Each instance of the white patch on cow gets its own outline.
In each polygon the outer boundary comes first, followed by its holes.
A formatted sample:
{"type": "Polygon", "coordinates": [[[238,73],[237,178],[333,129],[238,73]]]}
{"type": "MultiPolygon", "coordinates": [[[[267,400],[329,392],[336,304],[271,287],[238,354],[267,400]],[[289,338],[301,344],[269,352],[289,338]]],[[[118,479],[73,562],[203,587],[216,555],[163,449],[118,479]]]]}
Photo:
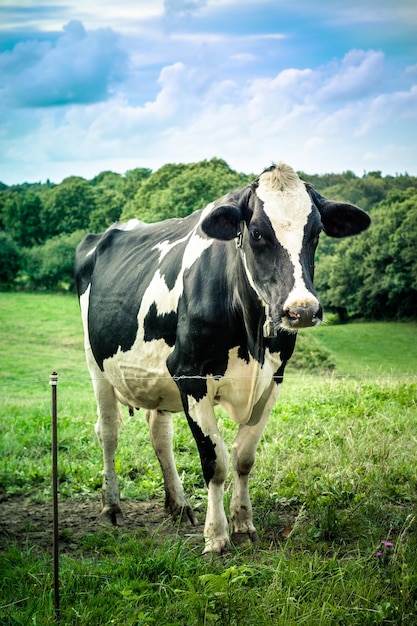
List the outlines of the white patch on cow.
{"type": "Polygon", "coordinates": [[[199,222],[200,223],[204,220],[207,215],[212,211],[216,203],[215,202],[211,202],[203,209],[199,222]]]}
{"type": "Polygon", "coordinates": [[[88,257],[92,255],[95,251],[97,247],[98,246],[94,246],[86,255],[86,257],[88,257]]]}
{"type": "Polygon", "coordinates": [[[276,384],[272,382],[273,375],[278,369],[282,362],[278,353],[271,353],[266,348],[264,365],[249,356],[249,363],[238,356],[239,348],[235,347],[228,352],[228,365],[223,377],[219,378],[207,377],[207,396],[198,401],[189,396],[189,406],[191,414],[201,415],[198,423],[205,436],[212,432],[212,416],[209,410],[207,414],[200,408],[208,402],[210,406],[217,404],[221,405],[233,421],[239,424],[244,424],[251,418],[254,407],[268,388],[277,388],[276,384]],[[208,414],[208,424],[204,422],[208,414]]]}
{"type": "Polygon", "coordinates": [[[144,223],[135,218],[131,218],[128,222],[124,223],[119,223],[115,226],[118,230],[129,231],[133,230],[137,228],[142,225],[144,223]]]}
{"type": "Polygon", "coordinates": [[[146,226],[146,223],[142,222],[136,218],[132,218],[126,222],[114,222],[111,226],[107,228],[105,232],[108,232],[115,229],[123,231],[131,231],[141,226],[146,226]]]}
{"type": "Polygon", "coordinates": [[[259,293],[251,273],[247,263],[247,261],[244,249],[241,246],[240,250],[248,281],[252,288],[258,296],[258,297],[264,307],[266,304],[263,299],[261,295],[259,293]]]}
{"type": "MultiPolygon", "coordinates": [[[[154,277],[144,295],[140,310],[146,314],[153,303],[156,303],[157,309],[160,315],[176,311],[179,299],[183,290],[183,280],[184,272],[192,266],[200,257],[204,250],[208,248],[212,245],[214,240],[203,238],[196,234],[194,228],[194,232],[181,239],[171,243],[167,241],[163,242],[154,247],[161,249],[161,255],[160,260],[176,245],[184,241],[189,237],[189,241],[184,251],[181,266],[173,289],[169,290],[164,279],[159,270],[156,271],[154,277]]],[[[139,317],[139,324],[144,321],[139,317]]]]}
{"type": "Polygon", "coordinates": [[[190,237],[191,233],[187,233],[183,238],[176,240],[172,241],[168,240],[165,240],[156,244],[153,249],[160,251],[160,255],[159,262],[161,262],[166,255],[176,246],[185,241],[190,237]]]}
{"type": "MultiPolygon", "coordinates": [[[[204,219],[207,214],[212,210],[214,206],[214,202],[211,203],[209,203],[201,213],[200,219],[198,223],[191,232],[187,233],[184,237],[172,241],[168,239],[157,243],[153,248],[155,250],[160,250],[160,255],[159,262],[161,262],[166,255],[176,246],[182,243],[188,239],[191,241],[195,238],[202,240],[202,238],[195,234],[199,225],[204,219]]],[[[207,244],[200,251],[197,246],[197,251],[198,257],[204,249],[212,244],[213,240],[208,240],[204,239],[203,241],[207,244]]],[[[178,220],[179,224],[181,224],[183,220],[178,220]]]]}
{"type": "Polygon", "coordinates": [[[81,313],[82,322],[84,330],[84,345],[86,350],[91,348],[90,347],[88,328],[88,312],[90,293],[91,287],[91,283],[90,283],[84,293],[79,298],[81,313]]]}
{"type": "Polygon", "coordinates": [[[228,366],[223,379],[217,383],[216,400],[227,412],[236,423],[243,424],[247,422],[251,416],[253,409],[267,388],[271,386],[273,374],[282,363],[277,353],[272,354],[266,349],[265,360],[262,366],[250,356],[249,363],[238,357],[238,348],[233,348],[228,354],[228,366]]]}
{"type": "Polygon", "coordinates": [[[164,278],[157,269],[151,282],[142,299],[141,308],[139,314],[139,327],[143,329],[143,321],[152,304],[156,303],[157,309],[159,315],[167,314],[176,310],[179,298],[182,292],[182,280],[177,280],[172,290],[169,290],[164,278]],[[140,313],[142,310],[143,316],[140,313]]]}
{"type": "Polygon", "coordinates": [[[211,246],[213,245],[214,241],[213,239],[200,237],[196,232],[197,226],[196,226],[193,234],[188,245],[187,246],[183,258],[181,272],[181,281],[184,271],[189,268],[194,264],[196,260],[200,258],[203,252],[211,246]]]}
{"type": "Polygon", "coordinates": [[[284,306],[307,303],[319,305],[317,299],[306,287],[303,279],[300,258],[304,235],[304,229],[312,210],[310,198],[303,183],[292,168],[280,163],[275,169],[269,172],[265,172],[261,175],[256,193],[263,202],[264,210],[271,222],[279,242],[287,251],[294,268],[294,287],[288,297],[284,306]]]}
{"type": "Polygon", "coordinates": [[[81,315],[84,332],[84,345],[87,364],[93,383],[94,388],[95,386],[95,381],[103,376],[98,366],[92,351],[89,335],[88,326],[88,319],[89,303],[91,287],[91,283],[90,283],[84,293],[81,295],[79,300],[80,304],[81,315]]]}
{"type": "MultiPolygon", "coordinates": [[[[118,393],[118,398],[125,404],[152,410],[165,410],[176,413],[183,410],[181,400],[177,386],[171,377],[165,365],[165,361],[172,349],[168,347],[162,339],[142,344],[140,358],[134,353],[135,347],[128,353],[120,352],[104,362],[104,370],[107,378],[111,380],[118,393]]],[[[140,341],[136,340],[135,345],[140,345],[140,341]]]]}

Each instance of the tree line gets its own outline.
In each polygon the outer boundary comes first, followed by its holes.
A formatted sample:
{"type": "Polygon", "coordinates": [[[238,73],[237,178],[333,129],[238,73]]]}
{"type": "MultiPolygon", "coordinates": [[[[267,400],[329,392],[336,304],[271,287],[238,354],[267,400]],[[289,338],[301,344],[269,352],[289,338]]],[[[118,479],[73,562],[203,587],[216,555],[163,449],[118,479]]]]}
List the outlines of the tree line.
{"type": "MultiPolygon", "coordinates": [[[[231,190],[245,186],[255,178],[255,174],[245,174],[232,170],[223,159],[214,159],[188,164],[167,164],[154,172],[146,167],[129,170],[123,175],[107,170],[90,180],[74,176],[68,177],[60,183],[5,185],[0,182],[0,290],[72,290],[74,249],[86,232],[101,232],[117,221],[125,221],[133,217],[150,223],[172,217],[184,217],[231,190]]],[[[325,197],[352,202],[371,214],[372,224],[369,230],[357,237],[339,241],[322,236],[317,253],[315,284],[325,308],[338,314],[341,319],[356,317],[367,319],[417,319],[417,177],[408,175],[382,176],[380,171],[369,172],[359,177],[349,170],[340,174],[311,175],[299,171],[300,177],[311,183],[325,197]]]]}

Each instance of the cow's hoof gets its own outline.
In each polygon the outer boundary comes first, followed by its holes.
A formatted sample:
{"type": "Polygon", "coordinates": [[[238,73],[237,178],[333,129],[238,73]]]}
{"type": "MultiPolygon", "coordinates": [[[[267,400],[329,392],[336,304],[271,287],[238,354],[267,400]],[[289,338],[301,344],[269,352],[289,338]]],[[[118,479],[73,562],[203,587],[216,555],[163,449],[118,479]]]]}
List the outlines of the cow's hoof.
{"type": "Polygon", "coordinates": [[[190,523],[194,525],[198,524],[192,508],[188,504],[183,506],[171,506],[169,507],[171,515],[175,521],[179,521],[181,523],[190,523]]]}
{"type": "Polygon", "coordinates": [[[256,531],[250,531],[252,532],[246,531],[248,532],[236,532],[232,533],[232,543],[236,546],[240,547],[244,547],[253,544],[259,543],[259,537],[256,531]]]}
{"type": "Polygon", "coordinates": [[[228,538],[224,539],[206,539],[206,544],[202,554],[205,556],[220,556],[227,553],[231,551],[231,547],[230,542],[228,538]]]}
{"type": "Polygon", "coordinates": [[[113,526],[124,526],[124,519],[123,514],[120,508],[120,506],[116,505],[111,506],[106,506],[102,509],[100,517],[102,522],[106,524],[110,524],[113,526]]]}
{"type": "Polygon", "coordinates": [[[165,503],[165,508],[168,509],[173,519],[181,523],[185,523],[189,522],[193,525],[197,525],[197,520],[191,507],[185,499],[181,502],[180,501],[171,499],[169,496],[166,496],[165,503]]]}

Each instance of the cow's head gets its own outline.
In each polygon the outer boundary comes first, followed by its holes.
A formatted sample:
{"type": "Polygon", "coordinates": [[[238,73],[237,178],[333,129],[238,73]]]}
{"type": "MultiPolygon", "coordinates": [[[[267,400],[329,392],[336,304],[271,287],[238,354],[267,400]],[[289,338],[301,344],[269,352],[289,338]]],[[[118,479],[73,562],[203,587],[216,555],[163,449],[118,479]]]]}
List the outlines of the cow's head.
{"type": "Polygon", "coordinates": [[[328,200],[315,191],[310,185],[303,182],[291,167],[281,163],[264,171],[253,184],[234,194],[229,194],[215,203],[202,220],[201,227],[208,236],[223,240],[237,239],[237,244],[240,249],[247,278],[271,317],[274,333],[281,327],[290,330],[318,325],[322,318],[322,309],[313,287],[314,256],[321,230],[331,237],[343,237],[358,234],[369,226],[370,218],[364,211],[350,204],[328,200]]]}

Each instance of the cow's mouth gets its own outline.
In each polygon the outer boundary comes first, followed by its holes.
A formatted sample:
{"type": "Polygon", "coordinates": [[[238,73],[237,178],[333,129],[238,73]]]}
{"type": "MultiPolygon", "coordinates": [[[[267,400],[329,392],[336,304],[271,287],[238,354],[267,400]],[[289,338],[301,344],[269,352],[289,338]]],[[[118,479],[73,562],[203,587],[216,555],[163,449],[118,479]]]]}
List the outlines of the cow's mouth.
{"type": "Polygon", "coordinates": [[[322,320],[322,309],[320,305],[314,307],[310,306],[298,306],[287,309],[284,313],[281,320],[281,326],[288,329],[295,330],[303,328],[308,328],[316,326],[320,324],[322,320]]]}

